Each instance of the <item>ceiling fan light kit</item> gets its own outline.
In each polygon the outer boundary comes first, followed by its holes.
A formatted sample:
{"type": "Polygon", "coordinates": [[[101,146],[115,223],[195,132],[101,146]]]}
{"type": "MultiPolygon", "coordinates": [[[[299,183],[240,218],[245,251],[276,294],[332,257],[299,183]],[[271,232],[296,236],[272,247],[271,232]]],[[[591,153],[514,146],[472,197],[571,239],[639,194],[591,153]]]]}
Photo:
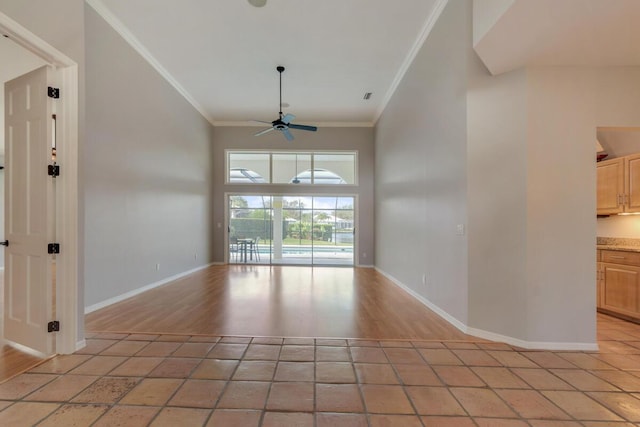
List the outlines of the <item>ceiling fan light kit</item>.
{"type": "Polygon", "coordinates": [[[294,136],[291,134],[290,129],[293,129],[309,131],[317,131],[317,127],[315,126],[295,124],[291,123],[296,117],[292,114],[286,114],[285,116],[281,110],[283,105],[282,100],[282,74],[285,70],[285,66],[277,66],[276,70],[278,71],[280,84],[280,97],[278,119],[270,122],[254,120],[258,122],[271,124],[271,127],[263,130],[255,134],[255,136],[259,136],[275,130],[282,132],[287,140],[290,141],[294,140],[294,136]]]}

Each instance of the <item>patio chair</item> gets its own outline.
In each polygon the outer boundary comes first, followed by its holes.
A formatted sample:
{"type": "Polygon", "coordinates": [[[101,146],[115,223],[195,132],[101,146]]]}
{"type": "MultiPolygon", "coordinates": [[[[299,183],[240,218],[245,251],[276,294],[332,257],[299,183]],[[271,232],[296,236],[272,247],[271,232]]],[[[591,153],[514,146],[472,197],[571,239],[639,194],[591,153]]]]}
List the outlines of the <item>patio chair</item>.
{"type": "Polygon", "coordinates": [[[233,256],[233,260],[237,262],[239,251],[239,246],[237,237],[230,237],[229,242],[229,250],[230,258],[232,254],[233,256]]]}
{"type": "Polygon", "coordinates": [[[260,259],[258,247],[260,241],[260,237],[256,237],[251,247],[252,254],[256,255],[255,256],[256,261],[259,261],[260,259]]]}

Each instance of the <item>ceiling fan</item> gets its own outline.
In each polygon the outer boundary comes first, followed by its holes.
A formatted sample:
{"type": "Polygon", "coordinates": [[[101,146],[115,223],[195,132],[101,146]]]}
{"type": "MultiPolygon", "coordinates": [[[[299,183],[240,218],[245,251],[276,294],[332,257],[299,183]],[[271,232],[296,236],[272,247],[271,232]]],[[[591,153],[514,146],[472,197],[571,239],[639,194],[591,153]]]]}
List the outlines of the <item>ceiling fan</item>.
{"type": "MultiPolygon", "coordinates": [[[[255,134],[255,136],[259,136],[275,130],[282,132],[287,140],[290,141],[294,140],[294,137],[290,131],[290,129],[295,129],[309,131],[317,131],[317,127],[315,126],[295,124],[291,123],[296,117],[292,114],[283,115],[283,111],[279,111],[278,119],[270,122],[255,120],[257,122],[270,124],[272,126],[255,134]]],[[[282,74],[285,69],[282,65],[276,68],[279,73],[280,81],[280,99],[279,110],[282,110],[282,74]]]]}

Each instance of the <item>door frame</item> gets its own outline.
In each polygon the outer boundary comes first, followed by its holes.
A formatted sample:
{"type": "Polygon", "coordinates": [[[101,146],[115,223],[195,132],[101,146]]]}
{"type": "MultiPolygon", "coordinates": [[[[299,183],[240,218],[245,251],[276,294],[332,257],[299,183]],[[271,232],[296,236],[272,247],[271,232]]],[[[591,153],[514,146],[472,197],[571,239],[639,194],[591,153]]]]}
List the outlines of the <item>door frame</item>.
{"type": "MultiPolygon", "coordinates": [[[[355,230],[354,234],[353,251],[353,264],[345,267],[349,267],[354,268],[359,266],[359,259],[357,247],[359,240],[359,195],[354,193],[342,193],[338,192],[328,193],[316,193],[311,191],[303,192],[298,191],[291,193],[282,192],[246,191],[233,191],[224,193],[224,240],[225,244],[224,253],[224,264],[230,264],[229,253],[229,227],[230,223],[229,208],[229,198],[233,195],[258,195],[271,197],[272,196],[291,197],[289,196],[312,197],[354,197],[354,226],[355,230]]],[[[324,266],[320,265],[309,264],[304,266],[312,267],[317,266],[324,266]]],[[[275,264],[278,265],[288,265],[286,264],[275,264]]],[[[268,265],[273,266],[270,262],[268,265]]]]}
{"type": "Polygon", "coordinates": [[[61,174],[56,179],[56,212],[55,237],[61,248],[60,254],[56,255],[56,311],[61,327],[55,338],[55,352],[59,354],[70,354],[84,346],[84,322],[83,306],[79,300],[79,249],[80,243],[79,222],[80,218],[79,211],[78,166],[79,162],[79,79],[77,63],[6,15],[0,12],[0,32],[9,36],[14,42],[38,56],[54,67],[56,84],[60,87],[61,98],[56,102],[57,140],[60,147],[57,152],[57,162],[60,166],[61,174]]]}

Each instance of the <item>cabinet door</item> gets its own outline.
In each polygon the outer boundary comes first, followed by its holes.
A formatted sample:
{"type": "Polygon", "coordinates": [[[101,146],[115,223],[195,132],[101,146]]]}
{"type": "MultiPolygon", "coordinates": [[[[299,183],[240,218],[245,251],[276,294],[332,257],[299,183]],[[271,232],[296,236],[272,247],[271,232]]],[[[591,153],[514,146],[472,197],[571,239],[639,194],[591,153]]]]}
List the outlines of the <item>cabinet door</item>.
{"type": "Polygon", "coordinates": [[[624,191],[624,183],[625,179],[624,168],[624,158],[619,158],[597,163],[597,214],[613,214],[623,212],[624,206],[621,201],[624,191]]]}
{"type": "Polygon", "coordinates": [[[602,308],[623,314],[636,317],[640,316],[639,292],[640,282],[640,267],[629,266],[604,263],[604,288],[602,294],[602,308]]]}
{"type": "Polygon", "coordinates": [[[640,154],[625,156],[625,187],[626,201],[625,212],[640,212],[640,154]]]}

